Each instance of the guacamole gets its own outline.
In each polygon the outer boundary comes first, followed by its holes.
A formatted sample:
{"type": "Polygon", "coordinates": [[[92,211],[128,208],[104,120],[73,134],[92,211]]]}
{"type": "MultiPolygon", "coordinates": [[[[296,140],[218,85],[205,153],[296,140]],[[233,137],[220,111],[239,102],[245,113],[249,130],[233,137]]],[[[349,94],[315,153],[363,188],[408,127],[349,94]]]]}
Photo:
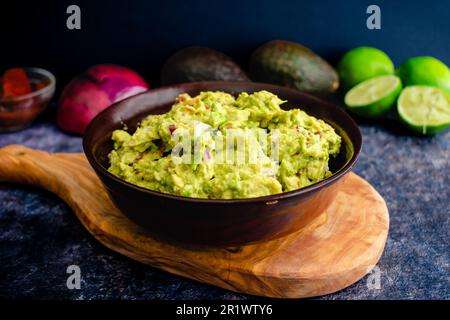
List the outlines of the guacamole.
{"type": "Polygon", "coordinates": [[[284,102],[275,95],[265,90],[251,94],[242,93],[236,98],[225,92],[203,92],[194,97],[184,94],[179,95],[169,112],[159,115],[150,115],[144,118],[134,133],[130,133],[125,130],[115,130],[112,135],[114,148],[109,155],[111,173],[133,184],[160,192],[189,197],[218,199],[250,198],[280,193],[298,189],[320,181],[331,175],[328,165],[330,155],[335,156],[339,153],[341,138],[330,125],[321,120],[310,116],[300,109],[283,110],[279,107],[284,102]]]}

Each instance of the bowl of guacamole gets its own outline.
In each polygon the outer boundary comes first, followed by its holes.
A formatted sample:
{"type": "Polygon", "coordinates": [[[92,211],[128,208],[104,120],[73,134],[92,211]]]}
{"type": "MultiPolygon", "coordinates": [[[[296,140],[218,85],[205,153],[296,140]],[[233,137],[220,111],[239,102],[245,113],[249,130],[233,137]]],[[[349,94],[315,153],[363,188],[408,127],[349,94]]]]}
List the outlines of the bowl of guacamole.
{"type": "Polygon", "coordinates": [[[146,116],[134,132],[130,133],[127,129],[119,129],[112,132],[114,148],[109,155],[110,164],[108,171],[132,184],[152,190],[179,196],[210,199],[240,199],[260,197],[296,190],[318,182],[332,175],[328,163],[330,158],[339,154],[342,139],[331,125],[308,114],[299,108],[284,110],[280,107],[285,101],[269,91],[263,90],[252,93],[241,92],[237,97],[222,91],[206,91],[194,96],[184,93],[178,95],[169,111],[163,114],[146,116]],[[177,147],[181,149],[184,145],[183,155],[174,152],[177,147]]]}
{"type": "Polygon", "coordinates": [[[117,206],[124,214],[153,233],[179,241],[213,245],[233,245],[268,240],[296,231],[323,212],[334,198],[340,181],[350,170],[357,158],[361,145],[361,135],[357,126],[340,108],[309,95],[294,90],[266,84],[235,82],[199,82],[155,89],[120,102],[103,111],[92,121],[85,134],[83,144],[87,158],[117,206]]]}

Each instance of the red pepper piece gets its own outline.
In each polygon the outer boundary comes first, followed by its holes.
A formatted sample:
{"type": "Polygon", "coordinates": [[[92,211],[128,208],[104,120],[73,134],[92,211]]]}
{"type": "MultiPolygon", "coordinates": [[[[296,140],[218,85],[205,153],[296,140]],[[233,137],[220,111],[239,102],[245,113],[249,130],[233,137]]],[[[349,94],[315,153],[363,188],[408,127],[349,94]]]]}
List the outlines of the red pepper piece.
{"type": "Polygon", "coordinates": [[[33,92],[28,78],[25,72],[22,68],[13,68],[8,70],[4,73],[3,78],[2,84],[3,98],[9,98],[21,96],[33,92]]]}

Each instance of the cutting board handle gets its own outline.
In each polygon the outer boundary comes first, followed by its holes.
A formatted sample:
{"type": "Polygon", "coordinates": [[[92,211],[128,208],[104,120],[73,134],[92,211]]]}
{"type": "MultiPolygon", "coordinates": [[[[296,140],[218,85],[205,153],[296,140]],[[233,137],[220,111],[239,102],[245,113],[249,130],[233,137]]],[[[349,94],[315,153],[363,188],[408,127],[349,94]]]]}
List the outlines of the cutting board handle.
{"type": "Polygon", "coordinates": [[[17,145],[13,144],[0,149],[0,181],[18,183],[28,184],[41,187],[57,194],[68,201],[66,192],[70,186],[71,181],[70,177],[76,172],[71,169],[79,170],[80,158],[79,154],[48,153],[48,152],[30,149],[22,145],[17,145]]]}

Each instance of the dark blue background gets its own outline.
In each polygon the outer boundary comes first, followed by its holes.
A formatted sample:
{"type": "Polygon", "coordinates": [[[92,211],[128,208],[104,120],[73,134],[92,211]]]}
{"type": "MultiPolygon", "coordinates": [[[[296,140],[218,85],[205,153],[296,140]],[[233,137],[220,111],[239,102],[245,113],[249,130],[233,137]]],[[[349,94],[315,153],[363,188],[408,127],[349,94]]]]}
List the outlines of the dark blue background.
{"type": "Polygon", "coordinates": [[[240,0],[216,1],[139,1],[135,0],[117,1],[59,1],[14,2],[2,1],[0,5],[1,58],[0,68],[22,65],[42,66],[56,73],[61,84],[77,73],[96,63],[111,62],[125,65],[136,69],[149,79],[153,84],[157,83],[161,66],[165,59],[179,48],[192,45],[210,46],[226,53],[245,66],[252,50],[262,43],[272,39],[285,39],[297,41],[307,46],[333,63],[347,50],[355,46],[368,45],[377,47],[387,52],[397,64],[408,57],[420,55],[432,55],[450,64],[450,5],[449,0],[421,1],[297,1],[240,0]],[[79,4],[82,12],[82,31],[69,31],[66,27],[66,9],[69,4],[79,4]],[[382,30],[368,30],[366,26],[366,9],[369,4],[380,5],[382,16],[382,30]]]}

